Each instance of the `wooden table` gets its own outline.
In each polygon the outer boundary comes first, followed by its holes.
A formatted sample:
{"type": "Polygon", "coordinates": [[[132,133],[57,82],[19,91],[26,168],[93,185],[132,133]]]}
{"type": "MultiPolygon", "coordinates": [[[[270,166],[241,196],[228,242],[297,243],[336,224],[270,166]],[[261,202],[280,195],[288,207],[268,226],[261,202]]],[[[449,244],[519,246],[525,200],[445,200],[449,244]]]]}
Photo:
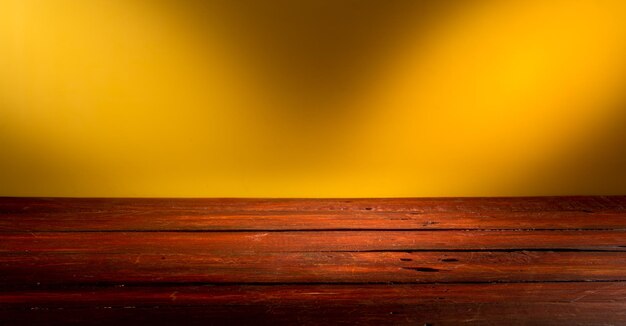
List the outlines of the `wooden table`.
{"type": "Polygon", "coordinates": [[[453,325],[466,324],[511,325],[626,325],[626,196],[610,197],[382,199],[85,199],[0,198],[0,324],[107,324],[119,323],[184,324],[336,324],[453,325]]]}

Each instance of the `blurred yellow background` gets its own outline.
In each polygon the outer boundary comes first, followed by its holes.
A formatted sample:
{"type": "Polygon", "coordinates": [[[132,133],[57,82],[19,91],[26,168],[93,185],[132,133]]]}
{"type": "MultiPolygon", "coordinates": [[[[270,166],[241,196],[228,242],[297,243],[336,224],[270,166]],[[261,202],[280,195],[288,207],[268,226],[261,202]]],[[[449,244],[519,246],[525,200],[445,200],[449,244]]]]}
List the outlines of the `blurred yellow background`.
{"type": "Polygon", "coordinates": [[[626,194],[626,0],[375,1],[371,0],[211,0],[207,1],[125,0],[0,0],[0,194],[4,196],[343,197],[476,196],[599,194],[626,194]]]}

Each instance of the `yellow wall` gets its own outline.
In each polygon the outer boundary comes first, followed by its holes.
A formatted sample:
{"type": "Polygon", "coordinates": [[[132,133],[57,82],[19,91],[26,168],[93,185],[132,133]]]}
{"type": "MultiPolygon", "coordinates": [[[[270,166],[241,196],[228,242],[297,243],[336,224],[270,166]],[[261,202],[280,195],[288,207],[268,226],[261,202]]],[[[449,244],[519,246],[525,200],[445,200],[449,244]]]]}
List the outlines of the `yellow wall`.
{"type": "Polygon", "coordinates": [[[626,0],[415,1],[331,0],[206,1],[131,0],[0,0],[0,196],[133,196],[306,197],[461,196],[576,194],[626,194],[626,0]]]}

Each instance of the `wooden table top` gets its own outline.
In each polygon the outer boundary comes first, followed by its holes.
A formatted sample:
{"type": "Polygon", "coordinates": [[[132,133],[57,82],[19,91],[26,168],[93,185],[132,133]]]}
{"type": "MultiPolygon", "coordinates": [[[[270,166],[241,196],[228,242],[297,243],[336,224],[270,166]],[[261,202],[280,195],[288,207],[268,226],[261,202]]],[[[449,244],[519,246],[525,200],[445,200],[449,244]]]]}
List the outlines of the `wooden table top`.
{"type": "Polygon", "coordinates": [[[626,196],[592,197],[365,199],[108,199],[0,198],[0,325],[25,324],[29,325],[139,323],[164,324],[277,324],[300,325],[316,324],[415,325],[626,325],[626,196]]]}

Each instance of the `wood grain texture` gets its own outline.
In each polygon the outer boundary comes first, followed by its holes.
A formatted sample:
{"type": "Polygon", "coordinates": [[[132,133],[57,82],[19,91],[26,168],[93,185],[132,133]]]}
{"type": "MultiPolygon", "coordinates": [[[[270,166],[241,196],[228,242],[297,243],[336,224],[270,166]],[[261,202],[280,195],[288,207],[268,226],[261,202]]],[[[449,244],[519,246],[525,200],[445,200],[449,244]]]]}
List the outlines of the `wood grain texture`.
{"type": "Polygon", "coordinates": [[[113,323],[272,324],[458,325],[463,324],[496,325],[626,325],[626,196],[607,197],[467,198],[409,199],[100,199],[0,198],[0,324],[109,324],[113,323]]]}
{"type": "Polygon", "coordinates": [[[626,196],[607,197],[550,197],[516,198],[452,198],[430,199],[348,199],[342,200],[298,199],[130,199],[0,198],[0,231],[75,231],[192,230],[332,230],[449,229],[626,229],[626,196]]]}
{"type": "Polygon", "coordinates": [[[549,325],[590,325],[607,324],[620,325],[626,323],[626,283],[615,282],[601,283],[586,283],[495,284],[403,285],[363,285],[359,286],[341,285],[210,286],[85,288],[54,291],[25,291],[0,293],[0,318],[16,322],[27,319],[33,324],[48,325],[60,321],[74,323],[154,323],[161,324],[172,323],[247,324],[346,324],[441,325],[476,324],[549,325]]]}
{"type": "Polygon", "coordinates": [[[3,257],[0,261],[0,286],[8,287],[17,283],[24,285],[53,285],[73,283],[85,284],[100,283],[112,284],[157,283],[296,283],[421,283],[487,282],[588,281],[625,281],[626,256],[622,253],[523,252],[469,252],[435,253],[431,252],[407,254],[391,252],[373,253],[325,253],[231,254],[164,254],[160,253],[138,254],[105,254],[33,255],[26,257],[3,257]]]}

